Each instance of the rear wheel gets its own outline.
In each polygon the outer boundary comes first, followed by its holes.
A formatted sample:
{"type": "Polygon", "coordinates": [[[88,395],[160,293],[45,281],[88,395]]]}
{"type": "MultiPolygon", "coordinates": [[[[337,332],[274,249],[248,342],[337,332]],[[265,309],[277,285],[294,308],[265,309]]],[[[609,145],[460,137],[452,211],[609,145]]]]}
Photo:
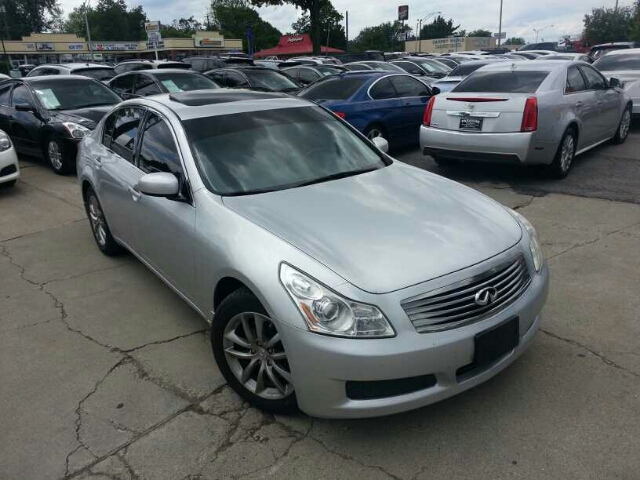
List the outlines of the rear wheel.
{"type": "Polygon", "coordinates": [[[17,180],[13,179],[15,180],[7,181],[9,182],[0,183],[0,188],[7,188],[7,189],[12,187],[16,185],[17,180]]]}
{"type": "Polygon", "coordinates": [[[624,111],[622,115],[621,120],[615,135],[612,139],[612,142],[616,144],[620,144],[624,143],[628,135],[630,129],[632,116],[631,111],[631,106],[627,106],[624,111]]]}
{"type": "Polygon", "coordinates": [[[297,410],[297,403],[286,353],[275,324],[259,301],[248,288],[242,287],[224,299],[216,311],[211,331],[211,342],[214,356],[222,374],[235,392],[255,407],[274,413],[289,413],[297,410]]]}
{"type": "Polygon", "coordinates": [[[568,174],[572,166],[575,155],[577,136],[573,128],[568,128],[561,141],[553,161],[548,167],[550,175],[558,179],[565,178],[568,174]]]}
{"type": "Polygon", "coordinates": [[[389,140],[387,137],[386,133],[380,125],[374,124],[367,127],[364,133],[366,137],[370,140],[372,140],[377,137],[381,137],[388,141],[389,140]]]}

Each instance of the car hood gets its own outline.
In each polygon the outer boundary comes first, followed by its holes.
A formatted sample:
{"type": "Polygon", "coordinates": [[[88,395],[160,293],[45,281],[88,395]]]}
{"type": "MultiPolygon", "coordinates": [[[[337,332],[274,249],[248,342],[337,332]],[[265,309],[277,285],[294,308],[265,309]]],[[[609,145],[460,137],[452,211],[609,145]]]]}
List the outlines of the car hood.
{"type": "Polygon", "coordinates": [[[51,112],[51,118],[58,122],[73,122],[84,126],[90,129],[94,129],[99,121],[111,110],[112,106],[108,105],[109,106],[100,106],[69,110],[55,111],[51,112]]]}
{"type": "Polygon", "coordinates": [[[230,209],[278,236],[320,262],[357,287],[370,293],[384,293],[400,289],[456,271],[495,256],[516,244],[522,236],[520,225],[500,204],[471,189],[436,175],[396,162],[386,168],[356,176],[309,186],[250,196],[224,197],[223,202],[230,209]]]}

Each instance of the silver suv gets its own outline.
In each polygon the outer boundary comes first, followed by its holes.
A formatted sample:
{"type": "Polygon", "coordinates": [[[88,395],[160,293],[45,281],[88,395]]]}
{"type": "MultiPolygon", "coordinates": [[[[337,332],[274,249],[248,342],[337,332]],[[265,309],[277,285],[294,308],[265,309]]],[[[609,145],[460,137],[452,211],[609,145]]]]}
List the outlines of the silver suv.
{"type": "Polygon", "coordinates": [[[376,138],[371,142],[344,121],[312,102],[282,94],[219,89],[162,95],[126,101],[111,111],[81,144],[77,171],[90,224],[99,249],[109,256],[127,248],[211,324],[211,342],[216,362],[231,387],[254,406],[277,413],[299,408],[308,414],[323,417],[361,417],[390,414],[430,404],[473,387],[500,372],[528,348],[539,327],[548,288],[548,272],[534,228],[521,215],[462,185],[387,157],[385,140],[376,138]]]}
{"type": "Polygon", "coordinates": [[[95,79],[96,80],[106,82],[115,76],[114,68],[110,66],[106,65],[90,63],[67,63],[63,64],[49,64],[41,65],[31,70],[27,75],[27,77],[59,75],[79,75],[95,79]]]}

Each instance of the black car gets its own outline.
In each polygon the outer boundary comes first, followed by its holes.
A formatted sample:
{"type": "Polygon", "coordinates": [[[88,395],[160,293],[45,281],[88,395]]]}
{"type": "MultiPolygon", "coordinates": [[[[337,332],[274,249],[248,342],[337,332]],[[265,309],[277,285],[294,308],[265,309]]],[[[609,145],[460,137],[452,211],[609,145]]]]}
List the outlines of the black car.
{"type": "Polygon", "coordinates": [[[525,45],[517,49],[517,51],[540,50],[557,51],[558,47],[558,42],[541,42],[539,43],[534,43],[525,45]]]}
{"type": "Polygon", "coordinates": [[[185,91],[220,88],[218,84],[198,72],[192,71],[165,69],[155,69],[157,70],[134,71],[122,74],[113,78],[108,84],[111,88],[125,99],[141,97],[165,93],[173,93],[185,91]]]}
{"type": "Polygon", "coordinates": [[[282,64],[281,67],[282,71],[299,83],[304,86],[307,86],[327,76],[338,74],[345,72],[347,69],[341,66],[324,64],[308,65],[299,65],[290,67],[286,67],[286,64],[282,64]]]}
{"type": "Polygon", "coordinates": [[[264,67],[250,66],[239,66],[231,68],[222,68],[205,72],[205,75],[224,87],[231,88],[242,88],[252,90],[279,92],[296,94],[302,87],[286,74],[275,70],[264,67]]]}
{"type": "Polygon", "coordinates": [[[122,100],[119,96],[101,82],[82,76],[67,75],[69,76],[54,76],[32,77],[0,81],[0,128],[9,134],[18,153],[45,158],[51,165],[55,172],[61,174],[74,170],[78,142],[93,130],[102,117],[116,104],[122,100]]]}
{"type": "Polygon", "coordinates": [[[117,64],[114,68],[114,71],[116,75],[132,71],[166,69],[183,69],[187,70],[191,68],[190,65],[180,61],[158,60],[151,60],[137,59],[135,60],[126,60],[117,64]]]}
{"type": "Polygon", "coordinates": [[[183,59],[183,63],[190,65],[191,69],[202,73],[219,68],[224,68],[228,66],[243,65],[253,65],[253,60],[248,58],[236,57],[223,58],[219,57],[188,57],[183,59]]]}

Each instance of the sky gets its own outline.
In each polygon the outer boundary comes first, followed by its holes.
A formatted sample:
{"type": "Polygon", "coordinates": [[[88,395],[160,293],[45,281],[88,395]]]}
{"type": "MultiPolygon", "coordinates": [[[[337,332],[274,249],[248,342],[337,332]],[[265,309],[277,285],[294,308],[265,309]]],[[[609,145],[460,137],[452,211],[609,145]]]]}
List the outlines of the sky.
{"type": "MultiPolygon", "coordinates": [[[[331,0],[334,6],[341,14],[349,10],[349,36],[352,40],[363,28],[394,20],[397,16],[397,7],[401,4],[409,4],[409,24],[415,29],[417,20],[437,11],[446,19],[452,18],[455,23],[461,23],[461,28],[469,31],[481,28],[494,32],[498,31],[500,0],[437,0],[416,2],[397,0],[331,0]]],[[[503,9],[502,30],[510,37],[524,37],[527,42],[533,42],[535,38],[534,28],[540,29],[538,41],[555,41],[563,35],[581,33],[583,26],[583,16],[596,7],[614,7],[616,0],[503,0],[503,9]]],[[[159,20],[168,24],[175,18],[194,16],[203,20],[210,1],[204,0],[127,0],[128,4],[133,6],[142,5],[150,20],[159,20]]],[[[301,11],[290,5],[258,9],[263,19],[269,22],[284,33],[290,31],[291,24],[301,15],[301,11]]],[[[60,0],[63,10],[68,13],[83,2],[79,0],[60,0]]],[[[620,5],[631,5],[634,0],[620,0],[620,5]]]]}

